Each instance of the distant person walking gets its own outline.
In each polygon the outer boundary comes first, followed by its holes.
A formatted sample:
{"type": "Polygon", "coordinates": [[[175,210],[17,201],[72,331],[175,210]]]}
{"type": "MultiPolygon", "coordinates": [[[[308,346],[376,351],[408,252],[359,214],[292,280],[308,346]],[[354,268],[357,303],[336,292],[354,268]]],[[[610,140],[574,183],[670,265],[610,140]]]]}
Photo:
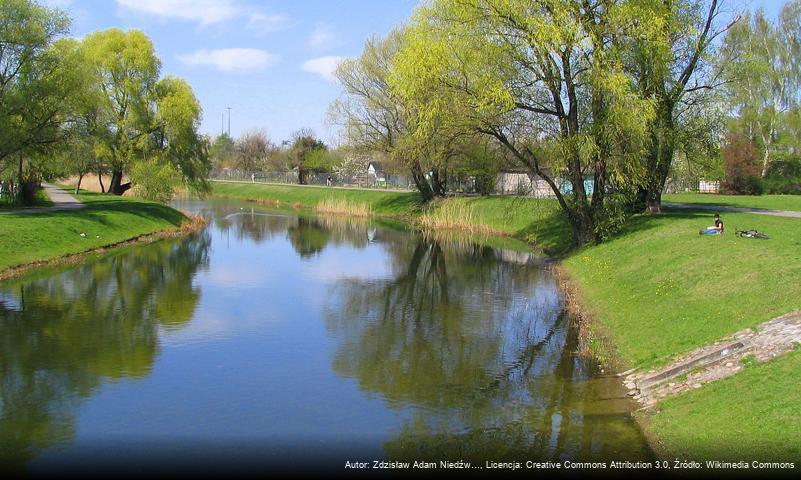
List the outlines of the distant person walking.
{"type": "Polygon", "coordinates": [[[326,183],[328,187],[331,187],[333,184],[333,180],[331,176],[327,176],[326,183]]]}
{"type": "Polygon", "coordinates": [[[251,182],[254,183],[255,183],[255,173],[252,173],[251,176],[251,182]]]}

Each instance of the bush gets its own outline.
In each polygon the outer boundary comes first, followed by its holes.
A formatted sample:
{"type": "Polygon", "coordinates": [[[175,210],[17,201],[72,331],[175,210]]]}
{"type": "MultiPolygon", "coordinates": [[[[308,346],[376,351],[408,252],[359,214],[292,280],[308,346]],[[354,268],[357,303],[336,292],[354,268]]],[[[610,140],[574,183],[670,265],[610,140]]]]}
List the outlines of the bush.
{"type": "Polygon", "coordinates": [[[135,164],[131,173],[131,179],[134,186],[134,194],[143,198],[164,203],[168,202],[172,197],[174,192],[174,188],[180,175],[170,163],[156,160],[149,160],[135,164]]]}
{"type": "Polygon", "coordinates": [[[764,187],[761,177],[750,175],[748,176],[741,176],[728,179],[723,181],[721,185],[721,189],[723,194],[744,195],[760,195],[764,193],[764,187]]]}
{"type": "Polygon", "coordinates": [[[764,180],[765,192],[773,194],[792,194],[797,195],[801,194],[801,158],[788,153],[779,153],[774,155],[769,166],[766,178],[764,180]]]}
{"type": "Polygon", "coordinates": [[[730,132],[726,137],[725,143],[721,150],[724,168],[724,179],[721,185],[723,193],[731,194],[760,195],[764,189],[760,178],[759,161],[759,153],[753,142],[746,136],[730,132]]]}

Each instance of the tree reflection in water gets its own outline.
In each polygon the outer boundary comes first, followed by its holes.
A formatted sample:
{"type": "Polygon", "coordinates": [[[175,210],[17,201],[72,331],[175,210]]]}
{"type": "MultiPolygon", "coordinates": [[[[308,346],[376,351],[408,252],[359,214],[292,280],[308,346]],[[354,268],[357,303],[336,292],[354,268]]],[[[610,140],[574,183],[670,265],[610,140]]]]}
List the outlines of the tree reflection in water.
{"type": "Polygon", "coordinates": [[[392,280],[346,280],[332,290],[326,315],[328,326],[341,342],[332,364],[338,374],[356,379],[364,391],[381,395],[392,409],[412,412],[399,433],[384,445],[388,457],[404,459],[541,459],[614,457],[624,450],[630,458],[650,457],[649,452],[632,452],[626,442],[640,434],[627,417],[629,406],[616,379],[594,378],[589,364],[574,355],[578,346],[577,334],[565,312],[553,278],[529,254],[515,254],[467,242],[442,241],[434,238],[420,238],[413,241],[385,243],[397,267],[392,280]]]}
{"type": "Polygon", "coordinates": [[[89,397],[105,380],[147,376],[159,351],[159,328],[178,329],[191,320],[202,293],[193,283],[194,274],[208,262],[210,238],[206,231],[186,239],[159,242],[54,274],[50,271],[0,288],[0,464],[22,466],[40,450],[51,445],[69,441],[74,437],[74,414],[82,399],[89,397]]]}

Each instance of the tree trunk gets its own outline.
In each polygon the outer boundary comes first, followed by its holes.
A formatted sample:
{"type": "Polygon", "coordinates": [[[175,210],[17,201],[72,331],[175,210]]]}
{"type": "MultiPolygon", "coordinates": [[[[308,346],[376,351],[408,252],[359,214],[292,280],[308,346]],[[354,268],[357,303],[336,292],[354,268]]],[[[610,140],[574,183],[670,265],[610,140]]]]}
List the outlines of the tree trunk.
{"type": "Polygon", "coordinates": [[[84,174],[80,172],[75,189],[75,194],[77,195],[79,192],[82,180],[84,174]]]}
{"type": "Polygon", "coordinates": [[[23,187],[22,189],[23,181],[23,157],[21,153],[19,155],[19,163],[17,187],[17,200],[21,202],[23,201],[23,187]]]}
{"type": "Polygon", "coordinates": [[[675,148],[673,137],[674,124],[673,119],[673,106],[669,104],[660,105],[656,124],[652,127],[651,140],[651,146],[648,151],[646,187],[640,190],[639,206],[644,207],[648,213],[657,214],[661,213],[661,198],[670,170],[675,148]]]}
{"type": "Polygon", "coordinates": [[[101,190],[101,193],[105,193],[105,189],[104,185],[102,181],[102,171],[98,170],[97,175],[98,175],[98,179],[101,190]]]}
{"type": "Polygon", "coordinates": [[[446,175],[443,170],[442,175],[439,169],[433,169],[431,177],[431,187],[432,191],[435,196],[444,197],[446,193],[447,186],[446,183],[446,179],[442,178],[447,176],[446,175]]]}
{"type": "Polygon", "coordinates": [[[122,178],[123,174],[122,170],[114,170],[112,173],[112,177],[109,185],[108,192],[117,195],[123,195],[127,190],[131,188],[130,182],[122,184],[122,178]]]}
{"type": "Polygon", "coordinates": [[[411,168],[412,177],[417,188],[421,195],[423,202],[427,202],[433,199],[434,193],[429,183],[425,177],[425,175],[417,164],[413,164],[411,168]]]}

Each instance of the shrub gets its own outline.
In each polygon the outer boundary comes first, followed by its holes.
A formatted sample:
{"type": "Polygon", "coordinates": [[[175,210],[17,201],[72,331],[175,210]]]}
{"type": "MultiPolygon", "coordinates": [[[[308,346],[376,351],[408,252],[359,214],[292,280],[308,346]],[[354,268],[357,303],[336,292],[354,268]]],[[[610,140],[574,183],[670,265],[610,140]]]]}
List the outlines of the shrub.
{"type": "Polygon", "coordinates": [[[172,197],[174,192],[174,188],[180,175],[170,163],[156,160],[151,160],[137,163],[132,170],[131,175],[135,195],[147,199],[164,203],[168,202],[172,197]]]}
{"type": "Polygon", "coordinates": [[[760,195],[763,191],[759,168],[759,153],[753,142],[745,136],[737,133],[729,133],[721,150],[724,168],[724,179],[721,185],[723,193],[734,194],[760,195]]]}
{"type": "Polygon", "coordinates": [[[764,180],[765,192],[773,194],[801,194],[801,158],[788,153],[777,153],[773,157],[769,166],[766,178],[764,180]]]}

